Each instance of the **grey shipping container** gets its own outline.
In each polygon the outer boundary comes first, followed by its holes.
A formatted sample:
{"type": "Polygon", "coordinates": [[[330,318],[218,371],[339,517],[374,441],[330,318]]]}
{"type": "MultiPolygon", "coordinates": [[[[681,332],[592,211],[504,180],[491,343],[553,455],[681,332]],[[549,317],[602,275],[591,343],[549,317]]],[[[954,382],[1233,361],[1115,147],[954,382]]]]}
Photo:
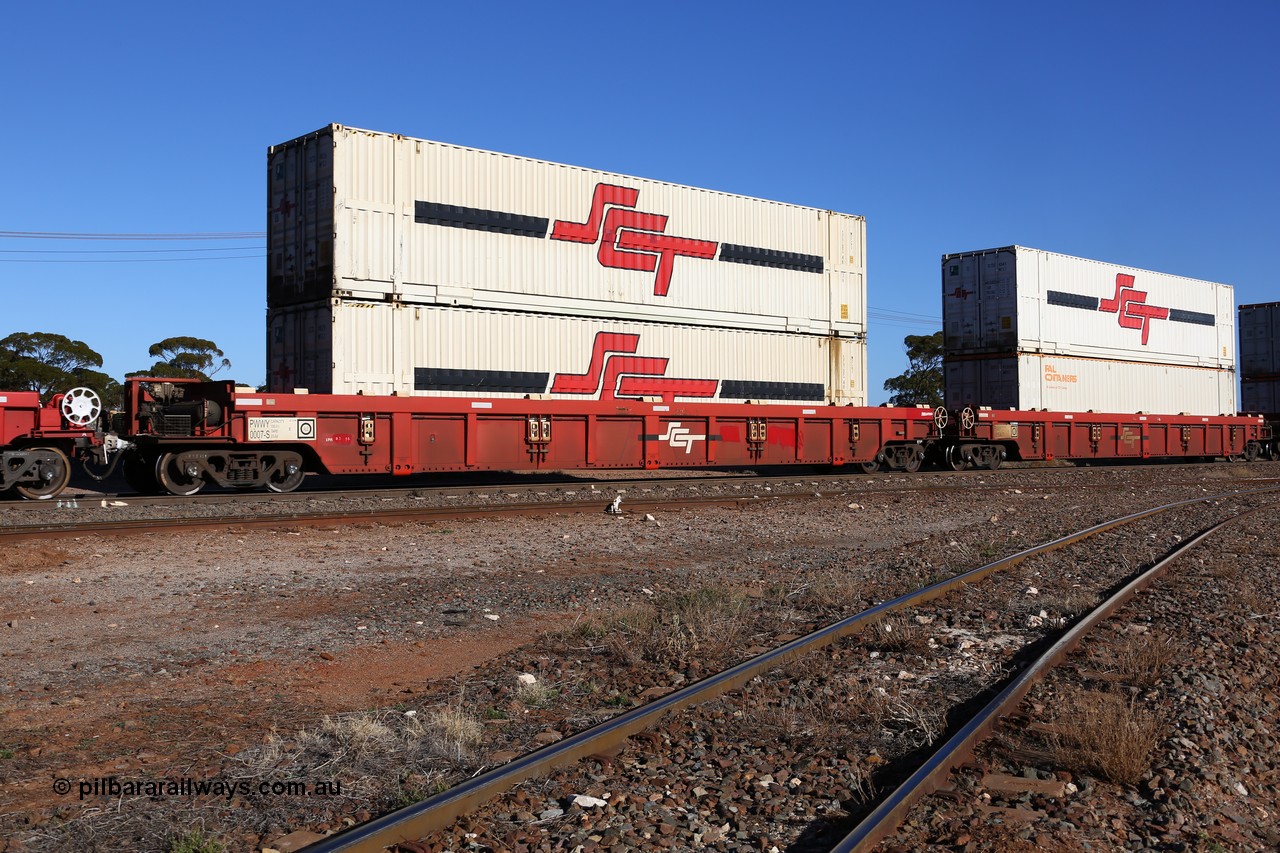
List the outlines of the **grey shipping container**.
{"type": "Polygon", "coordinates": [[[1239,366],[1242,379],[1260,379],[1271,378],[1280,379],[1280,302],[1240,305],[1238,312],[1238,324],[1240,340],[1239,366]]]}
{"type": "Polygon", "coordinates": [[[1248,414],[1259,414],[1268,415],[1280,420],[1280,377],[1269,379],[1241,379],[1241,412],[1248,414]]]}

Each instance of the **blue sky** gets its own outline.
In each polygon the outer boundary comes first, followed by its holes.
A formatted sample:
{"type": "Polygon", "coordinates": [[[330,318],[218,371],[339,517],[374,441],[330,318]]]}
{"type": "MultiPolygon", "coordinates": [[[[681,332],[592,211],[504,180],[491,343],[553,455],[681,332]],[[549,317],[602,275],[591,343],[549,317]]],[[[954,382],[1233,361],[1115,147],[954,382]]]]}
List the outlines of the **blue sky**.
{"type": "MultiPolygon", "coordinates": [[[[4,12],[0,232],[191,234],[265,231],[265,149],[333,122],[863,215],[868,219],[871,402],[883,402],[882,382],[906,368],[902,337],[940,329],[939,258],[943,253],[1017,244],[1235,285],[1237,303],[1280,300],[1276,259],[1280,221],[1280,2],[876,3],[333,3],[21,3],[4,12]]],[[[0,236],[0,333],[47,330],[85,341],[105,357],[104,370],[116,376],[149,366],[148,345],[170,335],[214,339],[233,362],[232,377],[255,385],[266,380],[264,240],[154,242],[34,240],[0,236]]]]}

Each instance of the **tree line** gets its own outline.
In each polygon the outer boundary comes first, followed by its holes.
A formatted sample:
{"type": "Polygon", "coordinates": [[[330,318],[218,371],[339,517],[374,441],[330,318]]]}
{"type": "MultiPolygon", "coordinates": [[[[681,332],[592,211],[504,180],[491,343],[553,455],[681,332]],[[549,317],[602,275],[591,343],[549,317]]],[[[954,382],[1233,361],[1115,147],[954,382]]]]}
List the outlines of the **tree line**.
{"type": "MultiPolygon", "coordinates": [[[[103,357],[83,342],[71,340],[59,334],[41,332],[12,334],[0,340],[0,390],[35,390],[45,402],[56,393],[78,386],[93,388],[105,402],[115,401],[120,393],[120,382],[99,370],[103,357]]],[[[907,372],[884,381],[884,389],[891,392],[890,405],[922,405],[937,406],[943,404],[943,332],[939,331],[930,335],[908,335],[904,339],[909,365],[907,372]]],[[[157,361],[149,368],[128,373],[125,377],[142,376],[208,379],[232,364],[214,342],[196,337],[176,336],[151,344],[148,354],[157,361]]]]}
{"type": "MultiPolygon", "coordinates": [[[[103,362],[101,355],[82,341],[72,340],[60,334],[44,332],[17,332],[0,339],[0,390],[20,391],[25,390],[36,391],[46,403],[54,394],[80,386],[92,388],[108,406],[120,398],[121,382],[99,369],[103,362]]],[[[208,379],[232,364],[214,342],[191,336],[174,336],[150,345],[148,356],[156,361],[151,367],[127,373],[126,377],[143,376],[208,379]]]]}
{"type": "Polygon", "coordinates": [[[884,390],[892,392],[888,402],[895,406],[907,406],[924,405],[936,407],[944,404],[944,375],[943,364],[944,348],[943,333],[941,330],[930,335],[908,335],[903,339],[910,365],[905,373],[885,381],[884,390]]]}

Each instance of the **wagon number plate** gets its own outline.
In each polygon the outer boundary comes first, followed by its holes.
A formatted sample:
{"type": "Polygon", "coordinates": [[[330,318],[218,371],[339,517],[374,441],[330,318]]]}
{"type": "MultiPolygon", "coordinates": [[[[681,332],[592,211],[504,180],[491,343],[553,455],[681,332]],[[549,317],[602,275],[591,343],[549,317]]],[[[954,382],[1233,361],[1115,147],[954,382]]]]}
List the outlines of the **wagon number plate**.
{"type": "Polygon", "coordinates": [[[248,422],[248,441],[316,441],[316,418],[265,417],[259,418],[249,417],[248,422]]]}

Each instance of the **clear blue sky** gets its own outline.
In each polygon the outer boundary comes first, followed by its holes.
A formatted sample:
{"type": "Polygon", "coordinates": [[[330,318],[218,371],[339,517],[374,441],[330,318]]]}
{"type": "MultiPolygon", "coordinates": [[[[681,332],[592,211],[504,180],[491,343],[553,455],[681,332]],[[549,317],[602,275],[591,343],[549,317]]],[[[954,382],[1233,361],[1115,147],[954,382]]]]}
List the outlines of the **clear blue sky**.
{"type": "MultiPolygon", "coordinates": [[[[17,3],[4,12],[1,232],[152,233],[264,232],[266,148],[333,122],[863,215],[868,219],[871,401],[883,402],[882,382],[906,368],[902,337],[940,329],[939,258],[943,253],[1017,244],[1235,285],[1237,303],[1277,300],[1280,239],[1280,2],[1245,2],[555,3],[318,3],[17,3]]],[[[172,334],[210,338],[223,347],[240,382],[265,382],[265,241],[144,242],[0,239],[0,332],[51,331],[84,341],[105,356],[104,370],[116,376],[149,366],[148,345],[172,334]]]]}

